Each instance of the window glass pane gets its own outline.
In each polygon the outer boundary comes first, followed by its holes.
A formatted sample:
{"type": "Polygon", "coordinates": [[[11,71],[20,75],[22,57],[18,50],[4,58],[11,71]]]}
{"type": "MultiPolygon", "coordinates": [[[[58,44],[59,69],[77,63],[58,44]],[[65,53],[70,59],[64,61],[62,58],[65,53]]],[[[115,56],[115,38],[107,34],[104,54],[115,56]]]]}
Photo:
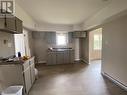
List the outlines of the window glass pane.
{"type": "Polygon", "coordinates": [[[102,48],[102,35],[98,35],[100,34],[96,35],[98,34],[94,35],[94,50],[101,50],[102,48]]]}
{"type": "Polygon", "coordinates": [[[67,34],[57,34],[57,45],[66,45],[67,43],[67,34]]]}

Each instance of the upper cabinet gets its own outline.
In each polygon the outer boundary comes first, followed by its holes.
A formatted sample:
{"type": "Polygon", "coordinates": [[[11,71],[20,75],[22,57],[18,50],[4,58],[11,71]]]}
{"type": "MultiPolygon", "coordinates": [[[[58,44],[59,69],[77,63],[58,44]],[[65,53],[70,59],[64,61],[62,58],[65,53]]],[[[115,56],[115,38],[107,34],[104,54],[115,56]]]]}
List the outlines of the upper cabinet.
{"type": "Polygon", "coordinates": [[[20,19],[16,17],[15,19],[16,31],[18,33],[22,33],[23,29],[23,25],[21,20],[20,19]]]}
{"type": "Polygon", "coordinates": [[[76,38],[85,38],[86,36],[86,32],[84,31],[77,31],[73,32],[73,37],[76,38]]]}
{"type": "Polygon", "coordinates": [[[22,25],[22,21],[16,17],[12,16],[8,17],[0,18],[0,31],[3,31],[11,33],[16,34],[22,33],[23,29],[22,25]]]}

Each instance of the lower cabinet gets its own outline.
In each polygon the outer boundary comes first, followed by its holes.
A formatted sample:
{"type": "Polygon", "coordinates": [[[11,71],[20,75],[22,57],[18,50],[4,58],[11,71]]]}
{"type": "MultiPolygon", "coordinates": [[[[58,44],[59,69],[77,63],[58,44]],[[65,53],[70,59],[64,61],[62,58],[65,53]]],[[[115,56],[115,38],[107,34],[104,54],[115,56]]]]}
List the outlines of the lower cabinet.
{"type": "Polygon", "coordinates": [[[48,56],[47,65],[51,65],[60,64],[65,64],[74,63],[74,50],[67,50],[63,51],[52,51],[54,52],[50,51],[48,52],[48,56]]]}
{"type": "Polygon", "coordinates": [[[0,65],[0,86],[4,89],[10,86],[15,85],[23,85],[23,95],[27,95],[29,92],[29,91],[33,84],[35,80],[35,75],[34,66],[35,68],[34,64],[35,65],[34,61],[34,57],[31,58],[23,63],[16,63],[12,64],[14,63],[6,64],[7,63],[0,65]]]}
{"type": "Polygon", "coordinates": [[[64,52],[57,52],[56,55],[56,64],[63,64],[64,62],[64,52]]]}
{"type": "Polygon", "coordinates": [[[63,56],[64,60],[64,62],[63,60],[64,64],[72,63],[70,61],[70,51],[64,51],[64,58],[63,56]]]}
{"type": "Polygon", "coordinates": [[[29,65],[25,70],[24,72],[24,76],[25,88],[26,93],[28,93],[32,85],[31,82],[31,73],[29,65]]]}
{"type": "Polygon", "coordinates": [[[70,63],[74,63],[74,54],[75,56],[74,51],[70,51],[72,52],[69,52],[69,56],[70,60],[69,59],[70,63]]]}
{"type": "Polygon", "coordinates": [[[31,84],[33,84],[35,80],[35,69],[34,58],[33,58],[31,59],[30,60],[30,68],[31,80],[31,84]]]}
{"type": "Polygon", "coordinates": [[[35,70],[34,57],[30,59],[23,64],[24,72],[23,70],[24,80],[25,84],[24,82],[25,86],[25,90],[28,95],[28,93],[33,84],[35,80],[35,72],[34,68],[35,70]]]}
{"type": "Polygon", "coordinates": [[[52,65],[56,64],[56,55],[57,57],[56,52],[48,52],[48,53],[47,65],[52,65]]]}

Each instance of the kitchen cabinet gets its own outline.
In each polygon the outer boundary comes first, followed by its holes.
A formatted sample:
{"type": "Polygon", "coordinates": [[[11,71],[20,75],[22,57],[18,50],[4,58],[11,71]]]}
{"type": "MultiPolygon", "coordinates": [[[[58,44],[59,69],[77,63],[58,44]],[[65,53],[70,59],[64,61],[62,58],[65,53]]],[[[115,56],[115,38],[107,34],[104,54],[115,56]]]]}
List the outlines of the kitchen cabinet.
{"type": "Polygon", "coordinates": [[[22,33],[23,29],[23,25],[21,20],[20,19],[16,17],[15,20],[16,32],[18,33],[22,33]]]}
{"type": "Polygon", "coordinates": [[[35,68],[34,57],[31,58],[23,64],[23,69],[24,67],[23,73],[24,71],[23,75],[24,73],[24,77],[25,87],[26,93],[28,93],[33,84],[35,80],[35,69],[34,71],[35,68]]]}
{"type": "Polygon", "coordinates": [[[73,32],[68,32],[68,41],[69,43],[73,43],[74,39],[73,38],[73,32]]]}
{"type": "Polygon", "coordinates": [[[28,60],[24,62],[22,62],[14,63],[16,62],[12,63],[14,62],[8,63],[8,62],[4,64],[2,63],[0,63],[0,77],[1,75],[0,80],[1,84],[2,82],[1,86],[4,88],[7,88],[8,86],[15,85],[23,85],[23,95],[27,95],[29,92],[29,91],[31,88],[35,80],[35,74],[34,69],[35,65],[34,67],[35,64],[34,61],[34,57],[33,57],[28,60]]]}
{"type": "Polygon", "coordinates": [[[64,64],[66,64],[70,63],[70,53],[67,49],[67,51],[64,51],[64,64]]]}
{"type": "Polygon", "coordinates": [[[70,61],[69,59],[70,63],[74,63],[74,51],[70,51],[69,54],[69,55],[70,61]]]}
{"type": "Polygon", "coordinates": [[[0,29],[4,29],[5,27],[5,18],[0,18],[0,29]]]}
{"type": "Polygon", "coordinates": [[[29,62],[30,66],[30,70],[31,78],[31,84],[33,84],[35,80],[35,69],[34,58],[31,58],[29,62]]]}
{"type": "Polygon", "coordinates": [[[86,36],[86,32],[84,31],[77,31],[73,32],[73,37],[76,38],[85,38],[86,36]]]}
{"type": "Polygon", "coordinates": [[[56,44],[56,32],[47,32],[46,35],[46,39],[48,44],[56,44]]]}
{"type": "Polygon", "coordinates": [[[51,65],[60,64],[65,64],[74,63],[74,50],[70,49],[71,50],[64,50],[52,51],[48,51],[47,65],[51,65]]]}
{"type": "Polygon", "coordinates": [[[63,64],[64,60],[64,52],[56,52],[56,56],[57,54],[56,59],[56,64],[63,64]]]}
{"type": "Polygon", "coordinates": [[[4,32],[9,32],[10,33],[17,34],[22,33],[23,30],[22,21],[16,17],[12,16],[8,16],[10,17],[6,17],[0,18],[0,30],[4,32]]]}
{"type": "Polygon", "coordinates": [[[48,54],[47,65],[51,65],[56,64],[56,52],[48,52],[48,54]]]}
{"type": "Polygon", "coordinates": [[[5,28],[8,30],[12,31],[16,31],[15,18],[13,17],[8,17],[7,19],[6,17],[5,24],[5,28]]]}
{"type": "Polygon", "coordinates": [[[29,61],[28,61],[23,64],[27,64],[29,65],[24,65],[28,67],[25,67],[24,71],[23,75],[24,73],[24,77],[25,87],[26,93],[28,93],[32,85],[31,82],[31,73],[29,63],[29,61]]]}

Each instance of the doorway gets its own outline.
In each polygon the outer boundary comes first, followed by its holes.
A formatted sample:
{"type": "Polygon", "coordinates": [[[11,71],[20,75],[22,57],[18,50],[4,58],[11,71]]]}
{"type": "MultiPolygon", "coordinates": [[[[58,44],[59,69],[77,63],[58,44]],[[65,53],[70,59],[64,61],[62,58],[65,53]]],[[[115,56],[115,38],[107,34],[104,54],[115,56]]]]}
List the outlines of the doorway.
{"type": "Polygon", "coordinates": [[[98,28],[100,29],[96,29],[94,30],[89,32],[89,62],[99,60],[101,60],[102,56],[102,28],[98,28]]]}

